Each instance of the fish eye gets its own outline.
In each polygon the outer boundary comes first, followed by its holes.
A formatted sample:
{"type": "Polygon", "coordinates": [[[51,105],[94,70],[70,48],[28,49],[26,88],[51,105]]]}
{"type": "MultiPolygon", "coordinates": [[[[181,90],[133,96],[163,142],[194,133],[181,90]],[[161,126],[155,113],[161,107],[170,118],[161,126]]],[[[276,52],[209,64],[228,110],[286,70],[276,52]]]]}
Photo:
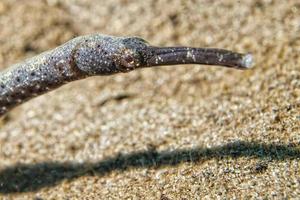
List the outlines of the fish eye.
{"type": "Polygon", "coordinates": [[[135,57],[136,55],[132,52],[128,50],[124,50],[122,54],[116,57],[115,58],[117,65],[118,68],[123,72],[127,72],[133,70],[140,65],[139,62],[139,60],[135,57]]]}
{"type": "Polygon", "coordinates": [[[123,58],[126,63],[130,64],[134,64],[134,57],[131,55],[125,55],[124,58],[123,58]]]}

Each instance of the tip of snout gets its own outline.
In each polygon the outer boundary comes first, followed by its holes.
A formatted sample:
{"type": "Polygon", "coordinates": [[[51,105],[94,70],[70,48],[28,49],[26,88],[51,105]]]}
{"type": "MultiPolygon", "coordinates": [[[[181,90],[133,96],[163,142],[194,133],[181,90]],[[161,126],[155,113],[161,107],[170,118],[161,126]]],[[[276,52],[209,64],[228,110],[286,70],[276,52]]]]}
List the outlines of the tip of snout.
{"type": "Polygon", "coordinates": [[[253,67],[254,65],[254,59],[252,54],[250,53],[246,53],[248,54],[245,54],[242,58],[241,64],[244,69],[249,69],[253,67]]]}

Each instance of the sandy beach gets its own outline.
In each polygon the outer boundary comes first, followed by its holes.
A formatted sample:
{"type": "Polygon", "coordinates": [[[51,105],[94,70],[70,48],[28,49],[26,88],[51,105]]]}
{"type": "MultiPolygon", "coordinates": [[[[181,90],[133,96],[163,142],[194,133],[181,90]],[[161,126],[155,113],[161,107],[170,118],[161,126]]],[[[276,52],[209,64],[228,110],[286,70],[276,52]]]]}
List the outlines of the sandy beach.
{"type": "Polygon", "coordinates": [[[145,1],[131,0],[67,0],[0,0],[0,70],[4,69],[16,63],[59,45],[77,36],[94,33],[121,36],[139,36],[158,46],[184,46],[224,48],[244,53],[251,52],[255,59],[254,69],[244,71],[205,65],[169,66],[137,70],[133,72],[104,77],[93,77],[71,83],[44,95],[31,100],[9,112],[0,122],[0,199],[159,199],[163,200],[186,199],[297,199],[300,195],[300,3],[296,0],[281,1],[277,0],[214,1],[204,0],[149,0],[145,1]]]}

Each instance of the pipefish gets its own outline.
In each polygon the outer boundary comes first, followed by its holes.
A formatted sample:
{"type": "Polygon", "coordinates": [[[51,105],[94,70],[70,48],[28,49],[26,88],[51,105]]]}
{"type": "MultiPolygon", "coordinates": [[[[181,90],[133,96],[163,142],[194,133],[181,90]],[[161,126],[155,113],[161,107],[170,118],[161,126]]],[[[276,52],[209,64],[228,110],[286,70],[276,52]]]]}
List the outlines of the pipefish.
{"type": "Polygon", "coordinates": [[[149,45],[149,43],[142,39],[137,37],[119,37],[97,34],[76,37],[75,38],[52,50],[48,51],[10,67],[0,73],[0,117],[16,106],[32,98],[59,87],[69,82],[97,75],[112,75],[117,73],[126,72],[141,68],[168,65],[191,64],[218,65],[238,69],[246,69],[251,68],[253,61],[251,54],[242,54],[222,49],[208,48],[178,47],[158,47],[149,45]]]}

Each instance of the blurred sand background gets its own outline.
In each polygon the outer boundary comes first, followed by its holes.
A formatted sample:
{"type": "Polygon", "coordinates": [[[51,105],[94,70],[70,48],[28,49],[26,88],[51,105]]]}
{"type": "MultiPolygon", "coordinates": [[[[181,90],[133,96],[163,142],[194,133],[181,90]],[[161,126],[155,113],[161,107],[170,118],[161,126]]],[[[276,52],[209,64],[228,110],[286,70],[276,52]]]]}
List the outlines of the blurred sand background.
{"type": "Polygon", "coordinates": [[[247,0],[243,1],[227,0],[222,1],[200,0],[97,0],[0,0],[0,68],[4,69],[12,64],[54,47],[76,36],[96,32],[120,36],[133,35],[144,38],[154,45],[183,45],[226,48],[242,52],[252,52],[256,60],[255,69],[247,71],[239,71],[218,67],[201,66],[165,67],[146,69],[108,77],[95,77],[72,83],[28,102],[9,113],[2,121],[0,127],[0,198],[7,199],[160,199],[166,200],[181,199],[272,199],[295,198],[300,195],[300,2],[296,0],[247,0]]]}

